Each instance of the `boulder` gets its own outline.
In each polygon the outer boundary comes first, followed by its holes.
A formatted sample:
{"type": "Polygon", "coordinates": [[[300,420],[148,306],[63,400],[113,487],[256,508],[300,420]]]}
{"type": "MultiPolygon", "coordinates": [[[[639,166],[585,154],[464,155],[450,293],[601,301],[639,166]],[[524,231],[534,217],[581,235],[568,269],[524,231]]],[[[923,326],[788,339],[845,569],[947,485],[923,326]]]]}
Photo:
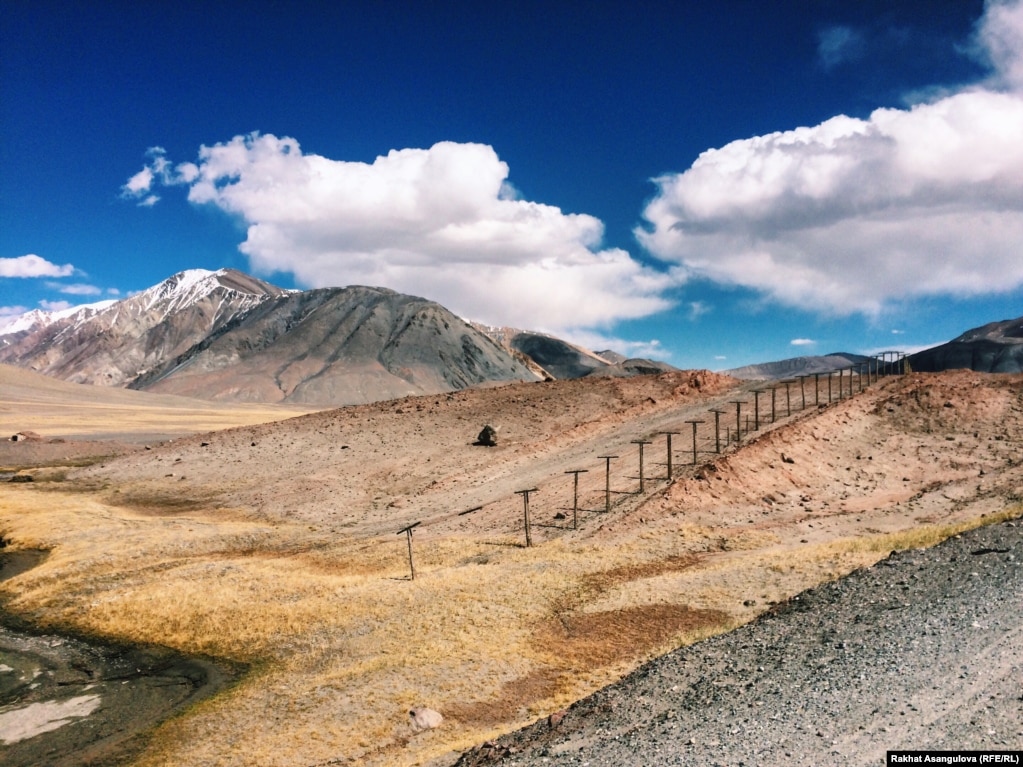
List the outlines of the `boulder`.
{"type": "Polygon", "coordinates": [[[409,713],[410,720],[412,728],[417,732],[438,727],[443,721],[443,716],[438,712],[432,709],[424,707],[418,707],[412,709],[409,713]]]}
{"type": "Polygon", "coordinates": [[[489,425],[485,425],[477,437],[476,445],[487,446],[497,446],[497,430],[493,427],[489,425]]]}

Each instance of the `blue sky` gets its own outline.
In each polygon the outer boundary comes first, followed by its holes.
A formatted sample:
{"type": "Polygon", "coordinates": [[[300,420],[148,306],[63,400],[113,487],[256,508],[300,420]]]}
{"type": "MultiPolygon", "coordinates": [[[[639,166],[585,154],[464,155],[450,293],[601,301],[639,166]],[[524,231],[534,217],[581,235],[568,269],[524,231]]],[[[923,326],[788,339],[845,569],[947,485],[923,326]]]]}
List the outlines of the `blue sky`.
{"type": "Polygon", "coordinates": [[[553,332],[592,346],[665,359],[679,366],[719,369],[804,354],[920,347],[944,341],[975,325],[1023,315],[1023,3],[961,0],[655,2],[95,3],[10,0],[0,16],[0,316],[129,295],[183,269],[235,267],[289,288],[375,284],[431,298],[471,319],[553,332]]]}

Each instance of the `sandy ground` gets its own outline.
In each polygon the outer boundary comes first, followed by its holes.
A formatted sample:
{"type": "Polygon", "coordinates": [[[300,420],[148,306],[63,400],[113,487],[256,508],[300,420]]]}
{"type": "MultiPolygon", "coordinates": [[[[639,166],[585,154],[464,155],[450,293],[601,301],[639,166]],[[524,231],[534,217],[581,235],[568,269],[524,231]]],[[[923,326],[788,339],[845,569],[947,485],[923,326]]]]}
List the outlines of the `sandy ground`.
{"type": "MultiPolygon", "coordinates": [[[[210,763],[295,765],[344,764],[449,764],[467,747],[556,710],[612,681],[668,648],[744,623],[805,589],[875,562],[894,548],[933,543],[936,536],[1019,507],[1022,487],[1023,378],[957,372],[887,379],[830,404],[825,383],[777,389],[760,394],[723,376],[702,372],[636,378],[525,384],[355,407],[179,438],[65,472],[55,486],[3,490],[28,509],[52,492],[90,509],[88,536],[115,536],[138,553],[97,555],[72,528],[82,516],[59,517],[70,530],[48,532],[56,523],[27,528],[28,515],[0,515],[14,545],[60,546],[44,572],[22,579],[14,609],[102,632],[122,632],[111,599],[140,612],[133,632],[187,651],[219,652],[237,660],[269,659],[289,671],[288,682],[268,672],[259,683],[170,726],[140,764],[210,763]],[[305,594],[291,576],[370,615],[310,616],[311,630],[277,615],[307,615],[305,594]],[[223,606],[213,598],[212,583],[249,585],[259,571],[276,584],[263,604],[223,606]],[[210,615],[226,627],[255,609],[287,624],[251,639],[232,629],[212,639],[197,632],[210,615]],[[210,599],[163,605],[146,596],[155,576],[172,584],[187,574],[210,599]],[[410,704],[430,704],[446,716],[440,729],[410,736],[395,721],[410,704]],[[418,577],[409,590],[395,590],[409,572],[400,529],[414,522],[418,577]],[[81,596],[77,605],[43,589],[56,577],[81,596]],[[498,427],[498,446],[472,444],[485,423],[498,427]],[[531,548],[525,549],[523,490],[536,489],[530,496],[531,548]],[[240,736],[268,715],[280,730],[240,736]],[[572,470],[580,473],[578,530],[574,524],[572,470]],[[673,482],[667,482],[666,430],[673,434],[673,482]],[[736,429],[736,399],[743,446],[728,444],[736,429]],[[349,720],[321,726],[344,706],[349,720]],[[692,421],[697,421],[697,463],[692,460],[692,421]],[[644,441],[644,481],[640,480],[638,441],[644,441]],[[717,453],[713,409],[722,412],[717,453]]],[[[21,443],[0,443],[0,466],[28,466],[21,443]]],[[[61,464],[57,444],[48,462],[40,452],[31,460],[61,464]]]]}
{"type": "MultiPolygon", "coordinates": [[[[161,395],[116,388],[69,383],[0,363],[0,438],[5,440],[20,432],[31,432],[42,439],[19,445],[18,452],[6,454],[31,466],[36,461],[81,460],[91,456],[117,454],[139,448],[146,442],[158,442],[180,436],[246,424],[258,424],[312,411],[317,408],[292,406],[215,403],[172,395],[161,395]]],[[[6,464],[0,455],[0,467],[6,464]]]]}

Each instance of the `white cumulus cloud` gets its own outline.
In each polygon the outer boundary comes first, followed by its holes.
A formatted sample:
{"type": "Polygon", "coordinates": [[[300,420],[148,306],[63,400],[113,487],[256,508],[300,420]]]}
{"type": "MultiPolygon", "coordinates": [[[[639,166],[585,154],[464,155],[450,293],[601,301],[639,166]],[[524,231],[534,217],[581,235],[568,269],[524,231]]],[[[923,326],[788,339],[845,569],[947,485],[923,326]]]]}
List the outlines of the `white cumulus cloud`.
{"type": "Polygon", "coordinates": [[[55,301],[45,300],[40,300],[39,304],[44,310],[49,312],[62,311],[70,308],[74,305],[69,302],[64,300],[55,301]]]}
{"type": "Polygon", "coordinates": [[[103,291],[98,287],[92,285],[79,283],[75,284],[66,284],[47,282],[47,287],[68,295],[100,295],[103,291]]]}
{"type": "Polygon", "coordinates": [[[192,203],[213,205],[240,218],[247,226],[247,237],[240,247],[258,273],[291,272],[299,284],[310,287],[362,284],[386,287],[436,300],[463,316],[489,323],[559,331],[607,326],[617,320],[641,317],[670,307],[663,293],[678,282],[681,271],[668,274],[644,266],[622,249],[602,247],[603,223],[590,215],[566,213],[554,206],[520,199],[508,180],[509,168],[489,145],[443,142],[426,149],[396,149],[370,163],[342,161],[303,152],[296,139],[255,133],[201,148],[197,162],[171,166],[162,151],[150,150],[151,162],[124,185],[124,195],[147,201],[156,185],[185,185],[192,203]]]}
{"type": "Polygon", "coordinates": [[[815,340],[804,338],[795,338],[790,341],[790,344],[794,346],[812,346],[816,344],[815,340]]]}
{"type": "Polygon", "coordinates": [[[73,265],[69,264],[61,265],[54,264],[36,254],[28,254],[23,256],[11,258],[0,258],[0,277],[22,278],[45,277],[63,277],[72,275],[75,271],[73,265]]]}
{"type": "Polygon", "coordinates": [[[676,261],[690,273],[722,283],[752,288],[779,302],[831,314],[875,314],[889,304],[926,295],[973,295],[1014,290],[1023,284],[1023,30],[1023,2],[991,2],[978,25],[977,37],[998,75],[988,83],[905,109],[878,109],[865,120],[840,115],[817,125],[741,140],[703,153],[688,170],[656,178],[658,193],[643,211],[649,225],[635,232],[643,245],[659,258],[676,261]]]}

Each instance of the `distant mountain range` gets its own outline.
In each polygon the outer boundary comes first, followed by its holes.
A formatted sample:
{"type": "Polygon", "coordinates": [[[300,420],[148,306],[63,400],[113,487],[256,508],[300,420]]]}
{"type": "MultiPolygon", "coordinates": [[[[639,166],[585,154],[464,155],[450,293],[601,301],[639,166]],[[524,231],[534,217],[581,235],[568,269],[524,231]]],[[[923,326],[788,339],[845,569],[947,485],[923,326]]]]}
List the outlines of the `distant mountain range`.
{"type": "Polygon", "coordinates": [[[745,366],[724,371],[728,375],[743,380],[773,380],[790,378],[802,375],[810,375],[843,369],[865,362],[869,357],[847,353],[833,353],[828,355],[810,356],[803,356],[776,361],[745,366]]]}
{"type": "Polygon", "coordinates": [[[317,405],[345,405],[454,390],[491,383],[579,377],[592,374],[629,375],[673,369],[669,365],[643,360],[607,359],[565,341],[529,331],[486,328],[462,320],[437,303],[381,288],[355,286],[291,292],[232,269],[218,271],[188,270],[134,296],[52,313],[32,311],[0,327],[0,361],[67,381],[96,384],[225,401],[282,402],[317,405]]]}
{"type": "MultiPolygon", "coordinates": [[[[951,369],[970,369],[977,372],[996,373],[1023,373],[1023,317],[991,323],[968,331],[949,342],[907,356],[907,362],[910,370],[921,372],[938,372],[951,369]]],[[[736,368],[722,372],[742,380],[774,380],[839,370],[868,361],[868,356],[848,353],[835,353],[821,356],[804,356],[736,368]]]]}
{"type": "Polygon", "coordinates": [[[934,372],[948,369],[965,368],[980,372],[999,373],[1018,373],[1023,371],[1023,317],[995,322],[970,330],[947,343],[910,355],[909,363],[913,371],[934,372]]]}
{"type": "Polygon", "coordinates": [[[669,372],[677,369],[665,363],[641,358],[629,358],[610,350],[594,352],[551,335],[505,327],[498,328],[471,323],[475,327],[514,352],[531,361],[545,378],[562,379],[574,379],[590,376],[606,376],[621,377],[669,372]]]}
{"type": "MultiPolygon", "coordinates": [[[[213,400],[336,406],[448,391],[503,382],[659,373],[676,369],[662,362],[627,358],[610,350],[597,353],[552,336],[527,330],[490,327],[462,320],[435,302],[381,288],[354,286],[303,291],[285,290],[235,270],[187,270],[133,296],[50,313],[35,310],[7,321],[0,329],[0,361],[66,381],[113,386],[213,400]]],[[[984,372],[1020,372],[1023,368],[1023,318],[989,324],[969,331],[946,344],[909,356],[912,370],[933,371],[963,367],[984,372]]],[[[779,379],[846,368],[868,358],[847,352],[820,356],[806,356],[723,371],[739,379],[779,379]]]]}

